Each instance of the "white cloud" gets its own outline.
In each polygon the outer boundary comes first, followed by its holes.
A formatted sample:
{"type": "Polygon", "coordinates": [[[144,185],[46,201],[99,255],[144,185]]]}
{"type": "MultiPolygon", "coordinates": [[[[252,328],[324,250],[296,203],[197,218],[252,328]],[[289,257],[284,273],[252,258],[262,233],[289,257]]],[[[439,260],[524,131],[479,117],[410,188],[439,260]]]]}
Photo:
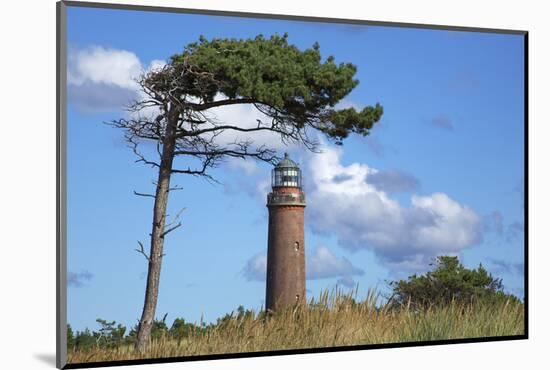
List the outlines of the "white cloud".
{"type": "Polygon", "coordinates": [[[355,275],[363,275],[365,271],[352,265],[352,263],[345,257],[337,258],[326,246],[320,246],[314,250],[312,254],[308,256],[306,264],[306,274],[308,279],[319,279],[337,277],[347,277],[355,275]]]}
{"type": "MultiPolygon", "coordinates": [[[[131,102],[144,96],[135,80],[145,71],[162,68],[167,62],[158,59],[151,61],[148,67],[144,65],[135,53],[129,51],[98,46],[91,46],[83,49],[70,49],[68,56],[68,70],[67,74],[68,94],[69,101],[82,111],[93,112],[121,110],[131,102]]],[[[156,113],[154,110],[148,109],[144,114],[156,113]]]]}
{"type": "Polygon", "coordinates": [[[265,252],[262,252],[257,254],[248,260],[241,272],[245,278],[249,281],[266,281],[267,261],[267,256],[265,252]]]}
{"type": "Polygon", "coordinates": [[[457,252],[466,247],[474,244],[480,241],[482,226],[482,220],[473,210],[468,207],[459,204],[443,193],[436,193],[429,196],[413,196],[412,201],[413,209],[424,211],[429,214],[434,216],[434,222],[426,225],[419,225],[416,235],[415,241],[418,246],[425,247],[430,247],[434,250],[444,249],[447,252],[457,252]]]}
{"type": "MultiPolygon", "coordinates": [[[[306,254],[306,279],[311,280],[330,278],[348,278],[345,282],[349,283],[349,279],[352,276],[365,274],[363,270],[355,266],[345,257],[336,257],[326,246],[321,246],[306,254]]],[[[267,263],[267,257],[264,251],[250,258],[242,270],[243,276],[250,281],[265,281],[266,277],[267,263]]]]}
{"type": "MultiPolygon", "coordinates": [[[[247,129],[258,127],[258,121],[262,122],[262,127],[271,124],[271,119],[262,113],[251,104],[236,104],[217,107],[209,109],[206,114],[209,119],[218,124],[228,124],[247,129]]],[[[295,146],[285,144],[281,139],[280,134],[267,130],[251,132],[243,132],[232,130],[224,130],[216,139],[217,143],[225,145],[237,142],[243,142],[250,141],[254,143],[252,148],[258,148],[262,146],[274,149],[292,148],[295,146]]],[[[216,96],[215,100],[224,99],[223,95],[216,96]]]]}
{"type": "Polygon", "coordinates": [[[166,61],[157,59],[151,61],[147,70],[152,71],[157,71],[161,69],[167,64],[166,61]]]}
{"type": "Polygon", "coordinates": [[[271,190],[271,179],[269,178],[265,178],[260,180],[259,180],[256,185],[256,192],[263,200],[271,190]]]}
{"type": "Polygon", "coordinates": [[[354,279],[348,276],[344,277],[343,277],[337,280],[336,284],[339,285],[341,285],[348,288],[354,288],[356,285],[356,283],[354,279]]]}
{"type": "Polygon", "coordinates": [[[378,171],[369,175],[369,182],[378,189],[389,193],[402,192],[407,192],[417,190],[419,187],[419,182],[417,178],[411,174],[403,171],[395,170],[386,170],[384,171],[378,171]]]}
{"type": "Polygon", "coordinates": [[[236,158],[230,157],[227,162],[229,168],[237,170],[241,170],[247,175],[252,175],[258,172],[259,169],[257,164],[253,158],[245,159],[240,158],[236,158]]]}
{"type": "Polygon", "coordinates": [[[69,54],[68,83],[72,85],[81,86],[88,82],[96,84],[103,84],[112,85],[131,90],[136,90],[137,86],[134,80],[143,70],[142,64],[136,54],[125,50],[109,49],[99,46],[92,46],[88,48],[77,50],[72,49],[69,54]]]}
{"type": "Polygon", "coordinates": [[[354,250],[365,248],[372,249],[388,266],[416,268],[438,254],[456,254],[465,248],[476,244],[481,240],[483,225],[482,219],[470,208],[460,204],[443,193],[436,193],[426,196],[412,195],[410,207],[405,207],[369,182],[370,178],[376,175],[377,171],[365,164],[355,163],[346,166],[341,164],[342,150],[325,146],[323,153],[310,156],[307,166],[306,180],[308,188],[308,224],[317,232],[337,235],[340,245],[346,248],[354,250]]]}
{"type": "Polygon", "coordinates": [[[97,84],[89,82],[85,82],[81,85],[68,85],[68,101],[72,104],[79,110],[84,112],[93,113],[107,111],[119,111],[129,103],[138,97],[135,91],[113,85],[109,85],[102,83],[97,84]]]}

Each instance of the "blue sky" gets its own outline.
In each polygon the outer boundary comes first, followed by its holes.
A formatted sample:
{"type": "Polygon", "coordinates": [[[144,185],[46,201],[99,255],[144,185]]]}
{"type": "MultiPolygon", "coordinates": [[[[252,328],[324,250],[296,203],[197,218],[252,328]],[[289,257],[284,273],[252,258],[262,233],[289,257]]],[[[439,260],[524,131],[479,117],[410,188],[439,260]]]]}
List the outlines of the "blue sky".
{"type": "MultiPolygon", "coordinates": [[[[334,55],[337,62],[353,62],[358,68],[359,85],[341,104],[359,107],[380,102],[384,107],[384,116],[369,137],[349,137],[340,149],[324,141],[322,154],[314,155],[296,147],[286,148],[271,137],[261,138],[282,153],[287,149],[303,168],[308,206],[306,210],[306,259],[308,299],[337,284],[345,290],[357,283],[359,299],[371,288],[386,289],[385,281],[427,270],[430,259],[439,254],[456,254],[471,268],[481,263],[502,279],[507,291],[523,295],[523,177],[524,171],[523,36],[435,30],[330,24],[68,7],[69,74],[68,137],[68,321],[75,329],[96,328],[95,318],[104,318],[133,326],[141,314],[147,261],[135,251],[138,239],[148,245],[153,200],[134,196],[132,191],[153,192],[154,170],[139,163],[123,141],[122,132],[101,123],[127,115],[121,106],[136,94],[132,80],[138,73],[162,62],[200,36],[246,38],[288,32],[289,42],[303,49],[319,41],[323,57],[334,55]]],[[[211,184],[200,178],[176,175],[172,182],[184,188],[170,195],[169,214],[174,215],[182,208],[182,227],[169,235],[166,241],[157,316],[168,314],[168,325],[176,317],[209,322],[241,305],[258,310],[264,301],[263,269],[267,244],[267,210],[265,206],[269,165],[231,160],[213,172],[222,185],[211,184]]],[[[255,117],[253,111],[242,108],[220,111],[219,115],[244,121],[255,117]]]]}

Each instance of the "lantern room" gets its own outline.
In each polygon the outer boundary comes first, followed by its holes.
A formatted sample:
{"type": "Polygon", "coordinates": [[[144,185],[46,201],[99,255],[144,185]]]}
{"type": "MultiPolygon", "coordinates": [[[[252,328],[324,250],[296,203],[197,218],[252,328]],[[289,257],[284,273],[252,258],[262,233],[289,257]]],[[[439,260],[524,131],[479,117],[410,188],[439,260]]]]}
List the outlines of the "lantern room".
{"type": "Polygon", "coordinates": [[[275,167],[272,171],[272,188],[285,187],[289,187],[302,188],[302,180],[301,171],[297,164],[289,158],[288,153],[285,153],[284,157],[275,167]]]}

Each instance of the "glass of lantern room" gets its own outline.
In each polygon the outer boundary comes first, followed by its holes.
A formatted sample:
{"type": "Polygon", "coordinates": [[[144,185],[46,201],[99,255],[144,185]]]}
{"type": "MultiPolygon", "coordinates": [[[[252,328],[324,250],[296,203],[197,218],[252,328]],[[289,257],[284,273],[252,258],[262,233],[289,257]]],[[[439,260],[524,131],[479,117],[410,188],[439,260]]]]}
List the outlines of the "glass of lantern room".
{"type": "Polygon", "coordinates": [[[301,171],[297,164],[289,158],[287,153],[285,153],[285,156],[277,165],[272,171],[272,187],[294,187],[301,188],[302,179],[301,176],[301,171]]]}

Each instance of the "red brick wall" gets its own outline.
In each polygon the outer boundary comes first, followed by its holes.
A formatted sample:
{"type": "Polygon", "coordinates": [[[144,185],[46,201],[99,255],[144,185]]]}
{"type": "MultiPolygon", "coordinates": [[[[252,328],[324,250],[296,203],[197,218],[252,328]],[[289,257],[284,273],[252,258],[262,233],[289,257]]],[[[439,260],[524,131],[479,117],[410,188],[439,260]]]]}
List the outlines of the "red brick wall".
{"type": "MultiPolygon", "coordinates": [[[[304,223],[304,206],[279,206],[271,205],[269,210],[268,252],[267,265],[266,300],[266,308],[274,310],[280,307],[297,304],[304,304],[306,300],[305,284],[304,223]],[[296,242],[299,243],[296,251],[296,242]]],[[[283,192],[281,187],[277,192],[283,192]]]]}

